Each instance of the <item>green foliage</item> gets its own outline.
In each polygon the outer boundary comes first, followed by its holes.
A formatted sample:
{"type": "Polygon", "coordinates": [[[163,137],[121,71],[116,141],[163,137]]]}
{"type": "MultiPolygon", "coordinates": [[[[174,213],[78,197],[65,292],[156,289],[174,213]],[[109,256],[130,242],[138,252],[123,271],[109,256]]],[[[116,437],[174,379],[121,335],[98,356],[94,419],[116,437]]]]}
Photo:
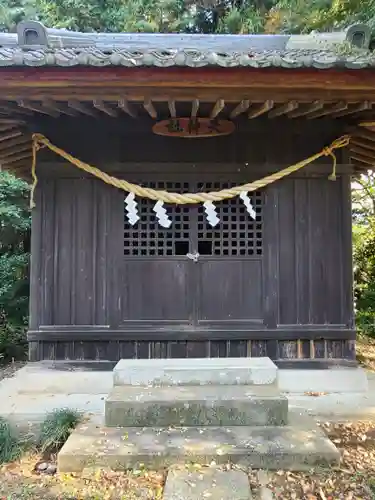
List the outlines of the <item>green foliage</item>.
{"type": "Polygon", "coordinates": [[[74,410],[68,409],[58,409],[47,415],[41,426],[39,446],[42,452],[51,451],[55,451],[61,448],[68,438],[73,429],[78,425],[82,417],[80,413],[74,410]]]}
{"type": "Polygon", "coordinates": [[[6,322],[0,329],[0,364],[9,362],[13,360],[22,360],[26,358],[27,348],[27,341],[26,336],[25,327],[21,326],[14,326],[6,322]]]}
{"type": "Polygon", "coordinates": [[[5,322],[17,325],[23,325],[27,316],[29,287],[28,278],[30,217],[28,205],[28,195],[29,189],[28,184],[7,173],[0,172],[0,331],[5,322]]]}
{"type": "Polygon", "coordinates": [[[0,464],[11,462],[19,458],[24,448],[22,444],[15,436],[13,432],[9,423],[4,419],[0,416],[0,464]]]}

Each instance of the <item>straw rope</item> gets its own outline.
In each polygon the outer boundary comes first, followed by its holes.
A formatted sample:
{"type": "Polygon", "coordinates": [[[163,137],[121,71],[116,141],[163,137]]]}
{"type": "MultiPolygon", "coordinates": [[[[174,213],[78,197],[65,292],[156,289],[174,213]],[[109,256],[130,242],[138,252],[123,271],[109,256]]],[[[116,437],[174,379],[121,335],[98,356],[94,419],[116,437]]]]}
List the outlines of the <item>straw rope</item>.
{"type": "Polygon", "coordinates": [[[348,135],[343,136],[332,142],[330,146],[324,148],[319,152],[299,162],[280,171],[267,176],[263,178],[249,183],[217,191],[193,193],[181,193],[171,192],[144,187],[112,176],[74,157],[65,151],[51,143],[46,137],[41,134],[33,134],[32,139],[32,175],[33,181],[31,193],[31,207],[34,207],[34,195],[37,182],[36,168],[37,160],[37,153],[40,148],[46,147],[71,163],[80,169],[92,175],[106,183],[142,198],[148,198],[152,200],[175,204],[192,204],[203,203],[207,201],[216,202],[232,198],[239,195],[242,192],[251,192],[257,190],[275,182],[299,170],[323,156],[332,156],[333,168],[332,173],[329,178],[335,181],[337,160],[334,151],[347,146],[350,140],[348,135]]]}

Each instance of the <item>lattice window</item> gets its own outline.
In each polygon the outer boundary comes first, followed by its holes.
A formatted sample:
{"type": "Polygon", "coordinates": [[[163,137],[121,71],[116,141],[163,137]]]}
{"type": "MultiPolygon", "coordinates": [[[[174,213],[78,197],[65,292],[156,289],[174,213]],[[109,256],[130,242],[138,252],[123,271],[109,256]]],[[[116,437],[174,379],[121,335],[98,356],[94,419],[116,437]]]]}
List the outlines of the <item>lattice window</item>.
{"type": "MultiPolygon", "coordinates": [[[[129,256],[163,256],[186,255],[189,251],[190,225],[189,206],[173,205],[165,204],[167,212],[173,222],[170,228],[166,229],[159,225],[153,211],[155,201],[137,198],[138,208],[140,219],[138,223],[133,227],[128,223],[125,213],[124,238],[124,255],[129,256]]],[[[176,182],[149,182],[146,186],[156,189],[180,192],[187,192],[191,189],[188,183],[176,182]]]]}
{"type": "MultiPolygon", "coordinates": [[[[212,228],[207,222],[205,215],[204,208],[200,205],[198,215],[198,252],[202,255],[227,256],[258,256],[262,255],[262,196],[261,192],[248,193],[253,206],[256,211],[256,220],[254,221],[247,212],[242,200],[238,197],[215,204],[220,221],[216,227],[212,228]]],[[[227,188],[233,186],[233,183],[208,182],[198,184],[198,190],[203,191],[214,191],[227,188]]]]}
{"type": "MultiPolygon", "coordinates": [[[[124,256],[180,256],[197,250],[200,255],[241,257],[262,256],[262,194],[258,192],[248,193],[252,204],[256,211],[256,220],[254,221],[247,212],[242,200],[238,197],[214,204],[221,222],[215,227],[211,227],[207,221],[203,206],[173,205],[165,204],[168,214],[172,221],[171,227],[167,229],[160,226],[153,211],[154,201],[143,199],[137,199],[140,220],[133,228],[129,223],[124,209],[124,256]]],[[[151,182],[144,185],[153,188],[179,192],[219,190],[232,186],[234,183],[207,182],[198,184],[177,182],[151,182]]]]}

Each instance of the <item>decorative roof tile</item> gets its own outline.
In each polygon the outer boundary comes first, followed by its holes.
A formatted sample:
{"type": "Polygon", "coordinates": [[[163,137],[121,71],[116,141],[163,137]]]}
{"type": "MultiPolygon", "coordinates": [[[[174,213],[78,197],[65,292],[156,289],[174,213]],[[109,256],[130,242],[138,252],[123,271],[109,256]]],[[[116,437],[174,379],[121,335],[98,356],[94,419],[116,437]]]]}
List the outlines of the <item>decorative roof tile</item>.
{"type": "Polygon", "coordinates": [[[369,27],[362,25],[351,26],[347,31],[328,33],[313,33],[309,35],[231,35],[137,34],[79,33],[46,28],[38,22],[24,22],[19,24],[16,34],[0,34],[0,66],[58,66],[62,67],[89,66],[99,67],[114,66],[136,67],[147,66],[165,67],[178,66],[198,68],[207,66],[261,68],[275,67],[293,69],[310,67],[319,69],[340,68],[354,69],[371,68],[375,66],[375,55],[368,50],[370,35],[369,27]]]}

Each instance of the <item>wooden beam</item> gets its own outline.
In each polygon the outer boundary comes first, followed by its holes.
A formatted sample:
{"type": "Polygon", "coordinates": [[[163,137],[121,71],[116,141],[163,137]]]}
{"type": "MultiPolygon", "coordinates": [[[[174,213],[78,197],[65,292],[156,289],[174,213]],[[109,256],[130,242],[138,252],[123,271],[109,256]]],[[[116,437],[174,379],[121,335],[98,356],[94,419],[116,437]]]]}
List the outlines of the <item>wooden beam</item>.
{"type": "Polygon", "coordinates": [[[287,114],[288,118],[292,119],[308,115],[309,114],[317,111],[323,108],[324,106],[324,102],[319,100],[317,100],[312,103],[308,105],[297,109],[288,113],[287,114]]]}
{"type": "Polygon", "coordinates": [[[147,99],[145,100],[144,101],[144,105],[143,103],[144,108],[153,119],[157,119],[157,112],[155,108],[152,103],[151,99],[147,99]]]}
{"type": "Polygon", "coordinates": [[[136,110],[131,105],[126,98],[121,98],[123,99],[118,100],[118,107],[125,113],[134,118],[137,116],[136,110]]]}
{"type": "Polygon", "coordinates": [[[12,125],[8,124],[10,125],[0,125],[0,132],[8,131],[18,129],[16,125],[12,125]]]}
{"type": "Polygon", "coordinates": [[[0,159],[0,164],[4,165],[8,165],[16,162],[22,159],[27,158],[31,158],[32,156],[32,152],[30,151],[31,152],[26,152],[22,154],[16,155],[12,157],[6,158],[4,160],[0,159]]]}
{"type": "Polygon", "coordinates": [[[23,131],[22,133],[21,131],[17,129],[15,130],[10,132],[3,135],[0,135],[0,142],[6,141],[6,140],[23,135],[23,131]]]}
{"type": "Polygon", "coordinates": [[[199,108],[199,101],[198,99],[194,99],[192,102],[191,118],[196,118],[199,108]]]}
{"type": "Polygon", "coordinates": [[[6,102],[8,103],[4,103],[4,101],[0,101],[0,112],[4,112],[10,114],[20,114],[23,116],[21,117],[28,116],[33,116],[34,113],[31,111],[26,109],[22,109],[17,105],[12,103],[6,102]]]}
{"type": "Polygon", "coordinates": [[[370,150],[366,150],[361,147],[353,146],[350,149],[350,153],[358,154],[361,156],[371,158],[375,161],[375,152],[373,152],[370,150]]]}
{"type": "Polygon", "coordinates": [[[348,104],[344,101],[340,101],[334,105],[317,111],[307,115],[306,116],[307,119],[316,119],[324,116],[331,115],[338,112],[345,110],[348,108],[348,104]]]}
{"type": "Polygon", "coordinates": [[[210,114],[210,118],[213,119],[217,117],[224,108],[225,107],[225,103],[224,99],[218,99],[215,104],[210,114]]]}
{"type": "Polygon", "coordinates": [[[356,138],[351,138],[350,143],[350,147],[352,146],[365,148],[375,152],[375,142],[369,142],[371,141],[365,142],[356,138]]]}
{"type": "Polygon", "coordinates": [[[1,155],[1,150],[3,150],[20,144],[29,143],[31,148],[31,137],[26,135],[22,135],[22,136],[17,138],[6,141],[1,142],[0,145],[0,153],[1,155]]]}
{"type": "Polygon", "coordinates": [[[44,108],[41,104],[34,102],[29,102],[31,101],[20,99],[22,100],[18,100],[18,104],[20,108],[26,109],[30,111],[33,111],[38,113],[43,114],[56,118],[60,116],[60,113],[56,111],[44,108]]]}
{"type": "Polygon", "coordinates": [[[96,99],[93,102],[93,107],[97,109],[111,117],[118,117],[118,113],[117,109],[113,109],[112,107],[107,104],[105,104],[102,100],[96,99]]]}
{"type": "Polygon", "coordinates": [[[248,116],[249,119],[253,119],[266,113],[273,108],[274,104],[275,103],[271,100],[267,100],[262,104],[249,111],[248,116]]]}
{"type": "Polygon", "coordinates": [[[355,106],[351,108],[345,109],[341,111],[331,114],[332,118],[338,118],[349,115],[359,113],[364,111],[369,110],[372,108],[372,103],[369,101],[365,101],[361,103],[360,103],[355,106]]]}
{"type": "Polygon", "coordinates": [[[285,114],[289,113],[298,108],[299,104],[297,101],[291,101],[289,102],[284,104],[269,112],[268,114],[268,118],[272,119],[273,118],[281,116],[285,114]]]}
{"type": "Polygon", "coordinates": [[[361,127],[357,127],[359,128],[351,129],[350,132],[351,133],[353,138],[357,138],[364,139],[370,141],[375,141],[375,131],[373,134],[372,132],[361,127]]]}
{"type": "Polygon", "coordinates": [[[168,105],[169,111],[171,118],[176,118],[176,108],[175,101],[170,99],[169,101],[168,99],[168,105]]]}
{"type": "Polygon", "coordinates": [[[353,154],[355,155],[351,155],[351,159],[357,161],[361,162],[365,164],[375,166],[375,158],[373,159],[366,157],[364,157],[358,154],[353,154]]]}
{"type": "Polygon", "coordinates": [[[56,113],[61,114],[67,115],[73,117],[77,117],[78,115],[77,111],[74,110],[65,105],[66,104],[62,105],[58,103],[56,103],[53,99],[47,98],[42,101],[43,103],[43,107],[52,111],[56,113]]]}
{"type": "Polygon", "coordinates": [[[233,119],[240,114],[241,114],[248,110],[248,109],[250,105],[250,100],[246,99],[244,100],[243,100],[234,108],[230,114],[230,118],[233,119]]]}
{"type": "Polygon", "coordinates": [[[16,155],[16,154],[20,154],[25,151],[28,150],[30,153],[31,149],[31,140],[28,144],[18,145],[12,147],[8,149],[1,150],[0,153],[0,161],[4,158],[16,155]]]}
{"type": "Polygon", "coordinates": [[[93,117],[98,117],[98,113],[94,110],[86,105],[76,100],[68,100],[67,104],[69,108],[71,108],[85,115],[93,117]]]}
{"type": "Polygon", "coordinates": [[[362,91],[369,90],[373,91],[375,87],[375,75],[372,69],[339,71],[335,68],[318,71],[314,68],[297,69],[290,71],[280,68],[254,69],[247,71],[243,68],[229,68],[224,71],[219,67],[188,68],[184,67],[161,68],[153,67],[149,68],[145,67],[139,68],[114,67],[98,68],[91,67],[63,68],[54,68],[44,67],[39,71],[35,70],[31,71],[28,66],[18,68],[2,68],[2,75],[0,86],[4,88],[19,85],[25,88],[38,88],[43,90],[50,85],[63,88],[71,87],[76,88],[78,83],[86,88],[93,85],[99,88],[106,86],[129,87],[142,87],[157,86],[164,87],[168,85],[172,88],[196,87],[249,88],[269,88],[274,90],[278,88],[301,89],[325,88],[330,90],[339,89],[358,89],[362,91]]]}

